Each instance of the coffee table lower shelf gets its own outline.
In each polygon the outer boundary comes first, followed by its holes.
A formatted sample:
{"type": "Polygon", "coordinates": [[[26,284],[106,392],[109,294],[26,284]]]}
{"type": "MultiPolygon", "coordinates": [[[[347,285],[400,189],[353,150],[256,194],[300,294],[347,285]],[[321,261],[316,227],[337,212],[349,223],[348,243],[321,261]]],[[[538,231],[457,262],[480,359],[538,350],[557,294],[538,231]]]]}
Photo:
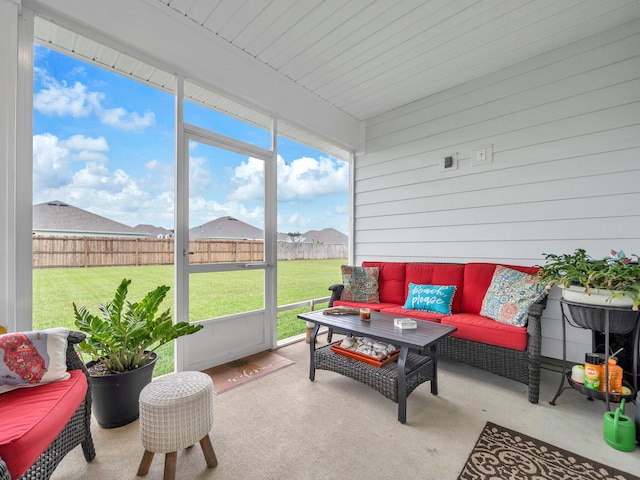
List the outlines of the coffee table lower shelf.
{"type": "MultiPolygon", "coordinates": [[[[372,388],[394,402],[398,404],[398,368],[396,360],[380,367],[375,366],[338,354],[331,350],[330,345],[326,345],[315,350],[314,354],[315,368],[335,372],[358,381],[372,388]]],[[[433,380],[433,363],[430,357],[409,352],[405,366],[406,378],[406,397],[421,384],[433,380]]]]}

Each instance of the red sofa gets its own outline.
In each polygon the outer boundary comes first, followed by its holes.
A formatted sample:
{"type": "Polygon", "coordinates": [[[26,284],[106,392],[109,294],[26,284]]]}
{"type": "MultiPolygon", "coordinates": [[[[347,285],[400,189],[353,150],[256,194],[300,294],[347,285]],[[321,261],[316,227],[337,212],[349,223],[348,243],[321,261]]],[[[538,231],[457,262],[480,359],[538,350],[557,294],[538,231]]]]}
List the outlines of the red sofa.
{"type": "MultiPolygon", "coordinates": [[[[374,310],[400,317],[408,317],[455,326],[457,330],[453,335],[442,340],[438,345],[438,352],[441,357],[451,358],[520,382],[528,385],[528,398],[531,403],[538,403],[539,392],[541,336],[541,316],[546,303],[546,296],[529,307],[527,325],[522,327],[498,322],[479,314],[498,263],[470,263],[466,264],[383,262],[366,261],[362,263],[362,267],[379,267],[378,283],[379,303],[356,302],[340,300],[344,285],[334,285],[328,288],[333,292],[328,306],[368,307],[374,310]],[[450,315],[403,308],[406,301],[410,283],[424,285],[456,285],[456,291],[452,302],[450,315]]],[[[537,273],[537,267],[503,265],[509,268],[529,274],[537,273]]]]}

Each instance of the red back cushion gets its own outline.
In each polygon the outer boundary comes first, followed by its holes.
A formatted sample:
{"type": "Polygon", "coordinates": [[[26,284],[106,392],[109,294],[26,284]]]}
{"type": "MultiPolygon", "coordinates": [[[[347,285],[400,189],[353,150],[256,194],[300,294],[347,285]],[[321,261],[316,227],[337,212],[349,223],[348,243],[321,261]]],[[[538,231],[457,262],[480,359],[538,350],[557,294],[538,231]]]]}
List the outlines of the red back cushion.
{"type": "Polygon", "coordinates": [[[424,285],[451,285],[456,286],[456,291],[453,298],[451,313],[461,313],[461,311],[465,264],[453,264],[409,263],[406,268],[406,280],[404,298],[406,299],[408,292],[408,287],[409,283],[424,285]]]}
{"type": "Polygon", "coordinates": [[[405,275],[406,263],[402,262],[380,262],[366,261],[361,263],[363,267],[379,267],[379,297],[380,303],[404,304],[406,296],[405,275]]]}
{"type": "MultiPolygon", "coordinates": [[[[462,312],[469,313],[479,313],[482,307],[482,303],[488,288],[491,283],[497,264],[493,263],[469,263],[465,265],[464,274],[464,291],[462,297],[462,312]]],[[[521,266],[501,264],[500,265],[529,274],[534,274],[538,272],[538,267],[521,266]]]]}

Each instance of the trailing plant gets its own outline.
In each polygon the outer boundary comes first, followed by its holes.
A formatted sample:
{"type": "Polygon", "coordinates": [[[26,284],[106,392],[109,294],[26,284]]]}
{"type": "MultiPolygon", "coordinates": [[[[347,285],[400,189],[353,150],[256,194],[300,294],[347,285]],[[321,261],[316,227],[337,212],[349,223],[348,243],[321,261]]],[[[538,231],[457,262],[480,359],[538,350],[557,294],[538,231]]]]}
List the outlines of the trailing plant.
{"type": "Polygon", "coordinates": [[[125,372],[145,365],[149,360],[153,352],[163,345],[181,336],[192,334],[202,329],[202,325],[193,325],[186,322],[179,322],[174,325],[169,308],[157,315],[158,311],[170,288],[163,285],[147,293],[141,301],[133,303],[126,300],[131,279],[123,279],[115,292],[113,300],[105,305],[99,304],[100,315],[93,315],[85,306],[77,307],[74,302],[75,324],[78,330],[86,334],[86,338],[79,346],[81,351],[91,356],[94,361],[103,365],[109,373],[125,372]]]}
{"type": "Polygon", "coordinates": [[[551,288],[554,283],[564,288],[574,285],[584,287],[587,294],[593,289],[609,290],[612,297],[621,298],[625,296],[630,298],[633,302],[633,309],[637,310],[640,303],[640,265],[638,261],[638,255],[632,255],[636,260],[626,257],[623,251],[617,252],[612,250],[610,257],[596,260],[589,256],[584,249],[577,249],[571,254],[543,254],[548,262],[541,266],[537,275],[539,279],[547,285],[547,289],[551,288]]]}

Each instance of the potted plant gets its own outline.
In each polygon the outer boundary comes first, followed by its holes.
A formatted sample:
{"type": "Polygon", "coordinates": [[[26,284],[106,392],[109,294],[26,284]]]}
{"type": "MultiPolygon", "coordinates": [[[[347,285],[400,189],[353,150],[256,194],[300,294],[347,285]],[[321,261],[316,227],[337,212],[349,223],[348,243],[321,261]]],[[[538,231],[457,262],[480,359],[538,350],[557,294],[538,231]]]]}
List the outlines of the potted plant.
{"type": "Polygon", "coordinates": [[[548,262],[541,266],[538,275],[540,281],[547,284],[547,289],[551,288],[553,284],[557,284],[562,290],[563,297],[569,300],[589,304],[605,304],[621,306],[630,306],[636,312],[640,303],[640,265],[637,260],[638,255],[631,255],[636,258],[635,262],[625,256],[623,252],[611,251],[610,257],[596,260],[589,256],[584,249],[577,249],[571,254],[543,254],[548,262]]]}
{"type": "Polygon", "coordinates": [[[149,292],[138,302],[132,303],[127,300],[128,290],[131,280],[123,279],[116,290],[113,300],[105,305],[99,304],[100,315],[91,314],[86,307],[73,305],[75,316],[75,324],[78,330],[86,334],[86,338],[79,346],[80,350],[90,356],[92,360],[86,364],[90,374],[94,415],[102,428],[112,428],[125,425],[137,419],[139,414],[138,403],[140,391],[151,381],[157,355],[156,350],[163,345],[181,336],[192,334],[203,328],[202,325],[192,325],[187,322],[179,322],[174,325],[169,308],[157,315],[159,309],[170,287],[160,286],[149,292]]]}

